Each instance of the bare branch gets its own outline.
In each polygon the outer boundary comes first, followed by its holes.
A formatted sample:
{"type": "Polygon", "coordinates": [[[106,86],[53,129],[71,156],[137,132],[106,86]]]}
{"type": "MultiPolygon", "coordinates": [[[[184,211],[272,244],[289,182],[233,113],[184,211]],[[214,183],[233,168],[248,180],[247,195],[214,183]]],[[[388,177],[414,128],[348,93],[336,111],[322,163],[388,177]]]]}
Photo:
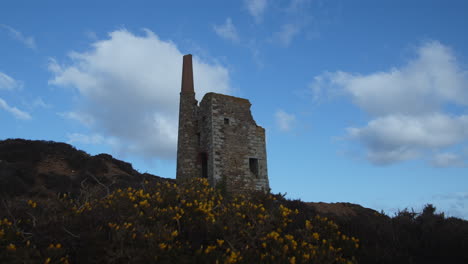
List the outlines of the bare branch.
{"type": "Polygon", "coordinates": [[[72,233],[64,227],[63,226],[63,230],[73,237],[77,238],[81,238],[80,237],[79,235],[76,235],[72,233]]]}
{"type": "Polygon", "coordinates": [[[100,182],[93,174],[89,173],[87,173],[87,176],[89,176],[93,178],[96,182],[105,188],[107,192],[107,196],[111,194],[110,193],[109,187],[100,182]]]}

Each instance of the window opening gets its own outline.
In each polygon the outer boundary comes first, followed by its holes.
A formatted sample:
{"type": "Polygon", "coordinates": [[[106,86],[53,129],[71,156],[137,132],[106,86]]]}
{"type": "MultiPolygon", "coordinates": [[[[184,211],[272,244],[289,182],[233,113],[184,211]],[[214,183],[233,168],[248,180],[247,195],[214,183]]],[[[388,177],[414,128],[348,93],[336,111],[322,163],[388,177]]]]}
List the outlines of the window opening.
{"type": "Polygon", "coordinates": [[[258,176],[259,171],[258,168],[258,159],[254,158],[250,158],[249,160],[249,164],[250,170],[257,178],[258,176]]]}
{"type": "Polygon", "coordinates": [[[201,164],[202,165],[201,176],[203,178],[207,178],[208,176],[207,159],[207,153],[203,153],[205,152],[201,153],[200,152],[201,164]]]}
{"type": "Polygon", "coordinates": [[[227,118],[224,118],[224,124],[227,124],[227,126],[230,122],[231,121],[227,118]]]}

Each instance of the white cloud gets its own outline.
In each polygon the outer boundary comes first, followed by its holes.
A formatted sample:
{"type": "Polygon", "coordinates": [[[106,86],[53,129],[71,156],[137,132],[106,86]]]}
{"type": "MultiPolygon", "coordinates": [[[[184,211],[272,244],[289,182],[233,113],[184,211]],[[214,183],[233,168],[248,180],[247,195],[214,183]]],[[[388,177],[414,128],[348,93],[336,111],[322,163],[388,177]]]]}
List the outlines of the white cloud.
{"type": "Polygon", "coordinates": [[[83,125],[87,126],[89,127],[93,125],[95,121],[93,117],[90,115],[85,113],[79,112],[67,112],[63,113],[58,113],[59,116],[72,120],[77,121],[83,125]]]}
{"type": "Polygon", "coordinates": [[[350,137],[357,140],[366,146],[368,151],[367,158],[372,162],[376,164],[387,164],[402,160],[412,159],[421,156],[424,151],[434,149],[439,149],[452,146],[468,139],[468,116],[464,115],[462,116],[452,117],[439,113],[422,116],[412,116],[395,114],[377,118],[370,121],[364,128],[348,128],[348,133],[350,137]]]}
{"type": "Polygon", "coordinates": [[[227,18],[225,24],[221,25],[214,25],[214,31],[221,37],[225,39],[230,40],[234,42],[238,42],[239,41],[239,37],[236,29],[232,22],[231,18],[227,18]]]}
{"type": "Polygon", "coordinates": [[[31,118],[30,114],[19,109],[15,107],[9,106],[7,102],[1,98],[0,99],[0,109],[2,109],[12,114],[16,118],[26,120],[31,119],[31,118]]]}
{"type": "Polygon", "coordinates": [[[318,7],[316,8],[311,8],[312,0],[290,0],[288,5],[283,8],[282,9],[285,19],[281,26],[277,31],[273,33],[271,40],[278,43],[284,47],[286,47],[290,45],[294,39],[297,36],[304,31],[308,35],[312,34],[306,30],[313,19],[312,13],[316,12],[318,7]]]}
{"type": "Polygon", "coordinates": [[[467,165],[463,158],[456,154],[452,153],[439,153],[435,155],[431,161],[431,165],[435,167],[443,168],[448,167],[466,167],[467,165]]]}
{"type": "Polygon", "coordinates": [[[274,33],[273,39],[277,41],[283,46],[289,46],[292,40],[300,31],[300,26],[296,24],[283,24],[279,32],[274,33]]]}
{"type": "MultiPolygon", "coordinates": [[[[162,40],[155,34],[149,30],[145,30],[145,34],[141,36],[133,34],[125,30],[117,30],[109,34],[109,39],[95,41],[89,50],[82,53],[72,52],[68,55],[72,60],[71,65],[61,65],[56,61],[52,59],[49,64],[49,69],[54,75],[49,83],[55,85],[75,88],[81,96],[81,108],[73,110],[62,116],[78,120],[83,123],[88,123],[95,132],[104,136],[114,138],[113,148],[122,154],[127,153],[132,153],[148,158],[174,158],[176,151],[178,110],[182,63],[182,54],[173,42],[162,40]]],[[[193,64],[195,89],[199,100],[206,92],[214,92],[225,93],[229,91],[229,75],[227,70],[220,65],[207,63],[194,56],[193,64]]]]}
{"type": "Polygon", "coordinates": [[[95,145],[98,144],[105,142],[105,138],[102,136],[98,134],[87,135],[85,134],[76,133],[67,134],[67,136],[68,139],[67,143],[72,144],[76,143],[89,144],[95,145]]]}
{"type": "Polygon", "coordinates": [[[49,104],[45,103],[43,99],[40,97],[39,97],[35,99],[32,104],[33,107],[48,108],[50,108],[53,107],[49,104]]]}
{"type": "Polygon", "coordinates": [[[366,75],[343,72],[326,73],[315,77],[311,86],[316,96],[323,96],[324,90],[331,91],[336,94],[343,93],[349,95],[354,103],[373,117],[365,127],[359,128],[352,127],[347,129],[351,139],[355,139],[362,143],[367,149],[367,159],[376,164],[388,164],[403,160],[407,160],[420,157],[430,149],[438,151],[456,144],[462,144],[468,140],[468,115],[453,115],[443,110],[444,105],[456,105],[464,107],[468,106],[468,72],[460,67],[452,51],[447,47],[438,42],[433,41],[424,44],[418,48],[416,57],[400,68],[393,68],[385,72],[377,72],[366,75]]]}
{"type": "Polygon", "coordinates": [[[275,114],[276,122],[279,129],[284,132],[290,131],[294,125],[296,119],[294,115],[293,114],[289,114],[284,111],[280,109],[275,114]]]}
{"type": "Polygon", "coordinates": [[[20,32],[9,26],[8,25],[0,24],[0,27],[5,29],[13,39],[14,39],[21,42],[22,43],[27,47],[31,49],[36,49],[36,46],[35,41],[33,37],[27,37],[25,36],[20,32]]]}
{"type": "Polygon", "coordinates": [[[0,72],[0,89],[11,90],[17,89],[22,87],[22,83],[19,81],[17,81],[11,77],[4,73],[0,72]]]}
{"type": "Polygon", "coordinates": [[[263,15],[264,12],[267,6],[267,0],[247,0],[243,1],[245,2],[247,9],[252,16],[254,17],[257,23],[260,23],[262,19],[263,15]]]}
{"type": "Polygon", "coordinates": [[[343,72],[327,73],[321,76],[321,81],[341,88],[349,94],[357,105],[369,113],[378,116],[397,113],[416,115],[440,110],[441,106],[445,103],[454,103],[468,106],[468,72],[461,70],[451,50],[438,42],[429,42],[421,46],[418,50],[418,57],[401,68],[394,68],[384,72],[379,72],[366,75],[354,74],[343,72]]]}

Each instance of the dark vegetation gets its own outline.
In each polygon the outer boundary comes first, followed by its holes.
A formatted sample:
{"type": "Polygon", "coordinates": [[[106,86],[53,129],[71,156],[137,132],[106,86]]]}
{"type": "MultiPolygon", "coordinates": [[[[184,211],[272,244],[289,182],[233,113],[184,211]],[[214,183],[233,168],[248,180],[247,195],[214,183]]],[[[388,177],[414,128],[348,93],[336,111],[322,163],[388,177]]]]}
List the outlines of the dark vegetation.
{"type": "Polygon", "coordinates": [[[129,163],[117,160],[106,154],[91,156],[64,143],[15,139],[0,141],[0,263],[253,263],[468,263],[468,222],[457,218],[447,218],[430,204],[420,213],[404,210],[392,218],[358,205],[342,203],[337,204],[309,203],[285,199],[284,196],[258,193],[248,196],[226,194],[212,188],[202,179],[176,184],[174,180],[136,172],[129,163]]]}
{"type": "Polygon", "coordinates": [[[68,193],[73,196],[84,195],[82,189],[101,189],[105,186],[106,192],[118,188],[129,187],[137,187],[145,180],[158,181],[162,180],[167,181],[171,180],[148,174],[142,174],[133,169],[131,164],[118,160],[107,154],[92,156],[67,144],[47,141],[34,141],[19,139],[0,140],[0,195],[7,197],[24,196],[37,197],[53,197],[58,193],[68,193]]]}
{"type": "Polygon", "coordinates": [[[445,217],[443,213],[436,213],[436,208],[429,204],[419,213],[405,209],[392,217],[370,210],[358,210],[355,216],[330,216],[340,227],[342,231],[360,238],[362,246],[356,256],[359,263],[458,263],[468,263],[468,221],[452,217],[445,217]]]}

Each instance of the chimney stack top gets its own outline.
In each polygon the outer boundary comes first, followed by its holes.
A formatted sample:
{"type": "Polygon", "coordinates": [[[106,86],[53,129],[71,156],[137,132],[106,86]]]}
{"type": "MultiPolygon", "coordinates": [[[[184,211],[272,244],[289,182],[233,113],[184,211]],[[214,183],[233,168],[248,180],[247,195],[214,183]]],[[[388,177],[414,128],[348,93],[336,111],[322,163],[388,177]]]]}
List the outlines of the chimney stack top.
{"type": "Polygon", "coordinates": [[[182,80],[181,93],[194,93],[193,73],[192,60],[192,54],[188,54],[183,56],[182,80]]]}

